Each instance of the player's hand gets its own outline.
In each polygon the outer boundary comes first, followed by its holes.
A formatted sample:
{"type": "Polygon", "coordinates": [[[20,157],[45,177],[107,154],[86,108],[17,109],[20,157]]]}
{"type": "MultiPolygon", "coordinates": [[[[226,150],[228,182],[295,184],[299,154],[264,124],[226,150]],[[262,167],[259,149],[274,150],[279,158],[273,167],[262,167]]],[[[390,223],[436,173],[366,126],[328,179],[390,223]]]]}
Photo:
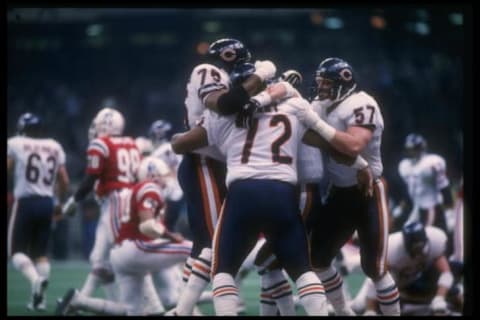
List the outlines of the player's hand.
{"type": "Polygon", "coordinates": [[[243,106],[241,110],[237,113],[235,121],[237,127],[242,128],[250,128],[253,126],[254,116],[255,111],[260,107],[259,106],[257,102],[253,99],[251,99],[247,104],[243,106]]]}
{"type": "Polygon", "coordinates": [[[286,70],[280,77],[280,79],[289,83],[293,86],[295,87],[301,84],[303,80],[302,76],[299,71],[293,70],[286,70]]]}
{"type": "Polygon", "coordinates": [[[70,196],[67,201],[63,204],[62,209],[62,215],[67,216],[72,216],[75,214],[77,206],[77,204],[74,199],[74,196],[70,196]]]}
{"type": "Polygon", "coordinates": [[[433,315],[446,315],[447,313],[447,304],[444,297],[440,296],[435,296],[431,302],[430,306],[431,312],[432,310],[433,315]]]}
{"type": "Polygon", "coordinates": [[[299,121],[303,123],[306,127],[310,128],[314,128],[316,125],[318,121],[322,121],[318,115],[313,109],[309,103],[299,103],[295,105],[297,110],[296,114],[299,121]]]}
{"type": "Polygon", "coordinates": [[[59,204],[58,204],[54,206],[53,215],[54,216],[52,218],[54,222],[57,222],[63,219],[62,206],[59,204]]]}
{"type": "Polygon", "coordinates": [[[271,61],[267,60],[262,60],[264,61],[257,60],[255,63],[255,70],[254,74],[255,74],[260,77],[262,81],[263,81],[271,79],[275,76],[276,70],[276,66],[271,61]]]}
{"type": "Polygon", "coordinates": [[[357,171],[357,184],[359,189],[361,190],[365,197],[372,197],[373,195],[373,174],[370,167],[369,166],[365,168],[357,171]]]}
{"type": "Polygon", "coordinates": [[[235,65],[231,73],[230,74],[230,79],[233,85],[243,82],[244,80],[254,73],[256,69],[254,65],[251,63],[244,63],[236,65],[235,65]]]}

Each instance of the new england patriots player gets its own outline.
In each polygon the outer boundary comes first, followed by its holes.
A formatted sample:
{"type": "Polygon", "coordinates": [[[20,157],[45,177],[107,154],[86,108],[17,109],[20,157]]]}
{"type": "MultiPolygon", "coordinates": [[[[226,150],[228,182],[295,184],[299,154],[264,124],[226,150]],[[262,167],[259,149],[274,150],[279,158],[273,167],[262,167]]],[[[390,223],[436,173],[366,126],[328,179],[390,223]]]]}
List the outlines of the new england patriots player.
{"type": "Polygon", "coordinates": [[[164,224],[165,197],[167,180],[171,178],[171,172],[168,165],[160,159],[153,157],[147,157],[142,162],[138,171],[139,182],[132,187],[122,191],[121,197],[123,210],[119,212],[120,229],[115,238],[115,246],[111,251],[110,258],[119,288],[119,302],[115,302],[87,297],[74,289],[70,289],[62,300],[56,311],[57,315],[64,315],[73,310],[83,310],[112,315],[147,315],[160,314],[164,312],[164,308],[154,287],[152,274],[184,261],[189,256],[192,245],[191,241],[186,240],[179,234],[170,231],[164,224]]]}
{"type": "Polygon", "coordinates": [[[31,300],[26,307],[33,310],[46,310],[45,292],[50,274],[50,265],[47,255],[47,248],[54,211],[55,195],[54,189],[58,183],[57,201],[63,201],[69,184],[69,177],[65,167],[65,153],[61,145],[55,140],[45,136],[43,121],[39,116],[29,112],[21,115],[18,120],[17,127],[17,135],[8,139],[7,144],[7,174],[14,174],[14,201],[8,229],[8,256],[12,258],[13,266],[18,270],[29,280],[32,290],[31,300]]]}
{"type": "Polygon", "coordinates": [[[410,198],[405,201],[406,205],[404,209],[410,216],[406,222],[419,221],[426,225],[432,225],[440,228],[448,233],[446,214],[445,210],[450,210],[453,214],[453,199],[450,187],[450,183],[446,173],[446,162],[444,158],[436,154],[427,152],[427,141],[422,135],[415,133],[410,133],[405,139],[404,145],[407,157],[400,161],[398,168],[399,174],[408,188],[408,193],[410,198]],[[413,209],[410,213],[409,209],[413,209]]]}
{"type": "Polygon", "coordinates": [[[121,190],[132,186],[136,178],[136,173],[140,164],[141,156],[133,138],[126,136],[122,136],[125,123],[124,117],[119,111],[112,108],[103,108],[97,114],[93,120],[89,130],[89,145],[87,151],[87,161],[86,176],[76,191],[65,204],[62,210],[65,215],[72,215],[76,212],[77,203],[85,198],[94,188],[101,207],[101,216],[97,227],[94,246],[90,255],[90,261],[92,268],[81,291],[84,296],[91,296],[98,286],[102,285],[108,298],[114,300],[116,295],[114,283],[114,276],[109,259],[109,254],[114,242],[114,237],[118,233],[120,213],[122,209],[120,196],[121,190]]]}
{"type": "MultiPolygon", "coordinates": [[[[420,222],[412,222],[404,226],[401,231],[390,234],[387,260],[389,269],[399,288],[402,302],[402,315],[418,314],[419,310],[415,311],[420,304],[427,305],[433,314],[445,314],[447,310],[447,294],[452,287],[454,280],[446,255],[447,236],[441,229],[431,226],[424,227],[420,222]]],[[[366,279],[358,294],[352,302],[352,306],[357,312],[365,309],[365,314],[378,314],[377,303],[375,296],[375,288],[370,279],[366,279]]]]}
{"type": "MultiPolygon", "coordinates": [[[[191,315],[195,304],[210,281],[212,237],[220,210],[225,194],[225,170],[224,157],[213,147],[207,147],[198,152],[184,154],[178,173],[179,181],[183,191],[187,205],[188,219],[193,239],[193,247],[191,257],[187,260],[184,270],[183,279],[187,284],[181,295],[175,311],[178,315],[191,315]]],[[[206,63],[200,64],[193,69],[187,87],[187,96],[185,102],[186,109],[185,122],[187,129],[195,126],[205,111],[221,115],[227,115],[234,114],[247,102],[250,96],[259,92],[265,80],[272,78],[277,70],[271,61],[256,61],[255,65],[249,63],[251,55],[243,43],[235,39],[219,39],[211,44],[208,51],[206,63]]]]}

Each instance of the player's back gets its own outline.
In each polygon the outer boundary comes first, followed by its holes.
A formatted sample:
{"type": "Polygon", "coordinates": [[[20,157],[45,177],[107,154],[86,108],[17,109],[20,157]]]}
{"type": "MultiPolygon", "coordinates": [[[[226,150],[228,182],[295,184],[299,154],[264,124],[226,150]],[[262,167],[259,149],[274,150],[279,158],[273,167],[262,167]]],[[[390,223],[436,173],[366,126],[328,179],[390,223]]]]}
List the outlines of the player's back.
{"type": "Polygon", "coordinates": [[[121,243],[124,239],[137,240],[150,240],[152,239],[140,232],[139,228],[140,220],[138,214],[139,211],[146,208],[158,207],[158,210],[154,213],[157,218],[160,214],[160,209],[163,208],[163,200],[159,186],[153,182],[147,180],[134,185],[130,188],[123,191],[121,197],[121,204],[125,210],[120,210],[120,217],[115,217],[114,220],[120,223],[120,228],[115,240],[116,243],[121,243]]]}
{"type": "Polygon", "coordinates": [[[267,179],[278,180],[297,184],[297,168],[298,146],[306,130],[296,117],[296,103],[309,103],[299,98],[291,98],[276,106],[268,108],[256,114],[252,125],[249,129],[239,128],[235,126],[233,117],[226,118],[211,122],[207,126],[213,125],[217,129],[207,129],[209,141],[213,141],[226,156],[227,160],[227,185],[238,179],[267,179]]]}
{"type": "Polygon", "coordinates": [[[133,138],[125,136],[114,137],[112,136],[105,136],[91,140],[87,152],[88,158],[87,173],[98,175],[98,183],[96,187],[96,192],[99,197],[105,196],[110,192],[114,190],[130,187],[135,181],[135,177],[141,160],[141,156],[133,138]]]}
{"type": "Polygon", "coordinates": [[[65,164],[65,154],[63,148],[56,140],[49,138],[35,138],[23,136],[17,136],[8,139],[7,155],[13,157],[15,164],[14,181],[15,179],[14,195],[17,199],[23,197],[35,195],[44,196],[53,196],[54,190],[54,186],[58,170],[60,166],[65,164]]]}

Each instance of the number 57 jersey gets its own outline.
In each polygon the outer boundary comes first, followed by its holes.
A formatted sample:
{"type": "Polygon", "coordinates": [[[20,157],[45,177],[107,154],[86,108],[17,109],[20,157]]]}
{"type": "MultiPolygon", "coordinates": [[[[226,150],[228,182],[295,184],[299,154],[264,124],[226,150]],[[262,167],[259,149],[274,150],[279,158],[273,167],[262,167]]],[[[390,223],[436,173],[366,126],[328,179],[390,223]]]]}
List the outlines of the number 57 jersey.
{"type": "Polygon", "coordinates": [[[134,140],[130,137],[114,137],[104,136],[91,141],[88,147],[87,152],[88,163],[86,171],[89,174],[98,176],[98,178],[95,191],[98,197],[102,197],[108,194],[112,191],[132,186],[135,181],[138,168],[141,160],[141,156],[134,140]]]}
{"type": "MultiPolygon", "coordinates": [[[[319,114],[321,118],[336,129],[341,131],[345,131],[352,126],[358,126],[370,129],[372,132],[372,137],[360,154],[369,164],[375,178],[381,177],[383,170],[383,166],[381,158],[381,140],[384,127],[384,123],[380,108],[374,98],[362,91],[351,95],[340,103],[326,108],[317,104],[319,102],[313,102],[312,105],[319,114]]],[[[338,163],[330,157],[327,157],[326,165],[326,169],[333,185],[340,187],[349,187],[357,184],[356,169],[338,163]]]]}

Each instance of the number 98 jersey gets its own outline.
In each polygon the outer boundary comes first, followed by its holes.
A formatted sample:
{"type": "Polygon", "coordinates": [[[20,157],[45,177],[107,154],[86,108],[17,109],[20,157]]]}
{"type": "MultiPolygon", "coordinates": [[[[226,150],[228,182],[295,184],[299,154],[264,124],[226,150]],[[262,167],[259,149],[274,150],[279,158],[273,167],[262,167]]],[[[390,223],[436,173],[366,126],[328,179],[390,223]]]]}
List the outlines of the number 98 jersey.
{"type": "Polygon", "coordinates": [[[19,136],[8,139],[7,146],[7,156],[11,158],[15,161],[15,170],[14,177],[15,181],[14,196],[17,199],[33,195],[46,196],[53,196],[53,188],[57,173],[59,167],[65,164],[65,154],[63,149],[59,143],[53,139],[43,139],[19,136]]]}
{"type": "MultiPolygon", "coordinates": [[[[319,111],[320,117],[336,129],[341,131],[345,131],[351,126],[361,126],[372,130],[372,137],[364,149],[360,154],[369,164],[375,178],[380,177],[383,171],[383,166],[381,158],[381,140],[384,127],[384,123],[380,108],[374,98],[362,91],[351,95],[337,105],[333,105],[329,107],[320,107],[314,104],[314,109],[319,111]]],[[[357,184],[357,180],[356,176],[357,170],[342,164],[339,164],[330,157],[328,157],[326,163],[326,168],[333,185],[340,187],[349,187],[357,184]]]]}
{"type": "Polygon", "coordinates": [[[97,175],[96,193],[98,197],[102,197],[114,190],[129,187],[134,184],[137,171],[140,164],[141,158],[140,152],[137,147],[133,138],[129,137],[114,137],[104,136],[91,141],[87,150],[87,160],[88,160],[86,172],[91,175],[97,175]]]}

